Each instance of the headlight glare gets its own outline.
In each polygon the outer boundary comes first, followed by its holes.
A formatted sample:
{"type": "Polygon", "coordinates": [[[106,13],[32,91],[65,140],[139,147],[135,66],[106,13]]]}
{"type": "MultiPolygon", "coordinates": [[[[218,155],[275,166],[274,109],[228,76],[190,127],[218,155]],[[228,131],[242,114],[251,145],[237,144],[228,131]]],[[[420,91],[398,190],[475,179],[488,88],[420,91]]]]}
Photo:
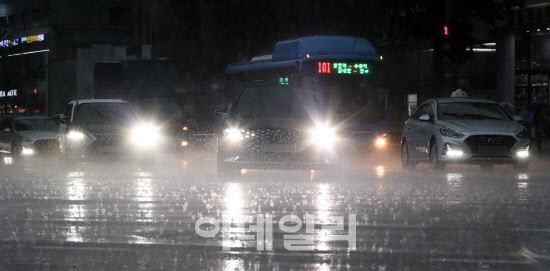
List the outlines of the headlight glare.
{"type": "Polygon", "coordinates": [[[243,140],[242,132],[237,129],[232,128],[228,128],[224,130],[224,132],[225,136],[230,140],[234,142],[241,140],[243,140]]]}
{"type": "Polygon", "coordinates": [[[82,140],[85,136],[82,132],[74,131],[70,131],[67,136],[69,139],[77,141],[82,140]]]}
{"type": "Polygon", "coordinates": [[[143,124],[134,128],[132,132],[132,139],[134,143],[140,146],[150,146],[156,144],[159,138],[158,128],[148,124],[143,124]]]}
{"type": "Polygon", "coordinates": [[[449,157],[461,157],[465,154],[464,153],[462,150],[455,146],[454,150],[453,147],[449,144],[445,144],[443,151],[443,154],[448,156],[449,157]]]}
{"type": "Polygon", "coordinates": [[[331,146],[335,139],[335,135],[334,130],[325,125],[323,125],[318,127],[312,131],[312,139],[313,143],[320,147],[327,147],[331,146]]]}
{"type": "Polygon", "coordinates": [[[523,150],[517,151],[516,154],[518,157],[519,158],[525,158],[529,157],[529,146],[528,146],[523,150]]]}
{"type": "Polygon", "coordinates": [[[28,148],[24,147],[22,149],[22,154],[28,156],[28,155],[32,155],[34,154],[34,150],[32,148],[28,148]]]}

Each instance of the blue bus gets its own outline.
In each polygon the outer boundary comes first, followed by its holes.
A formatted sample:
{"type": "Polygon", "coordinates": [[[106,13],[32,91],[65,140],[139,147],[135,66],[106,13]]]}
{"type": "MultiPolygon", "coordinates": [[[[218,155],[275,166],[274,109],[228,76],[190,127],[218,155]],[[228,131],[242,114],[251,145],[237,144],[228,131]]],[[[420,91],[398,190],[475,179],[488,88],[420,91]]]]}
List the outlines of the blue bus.
{"type": "Polygon", "coordinates": [[[390,97],[385,78],[385,66],[383,58],[367,39],[348,36],[311,36],[277,42],[273,50],[272,54],[255,57],[248,62],[238,63],[228,65],[225,71],[226,79],[224,91],[231,102],[245,88],[251,88],[279,86],[287,86],[299,89],[307,89],[313,92],[327,106],[321,119],[331,119],[342,133],[353,143],[351,149],[357,149],[357,143],[366,147],[381,147],[387,144],[389,138],[387,131],[392,125],[392,117],[390,97]]]}

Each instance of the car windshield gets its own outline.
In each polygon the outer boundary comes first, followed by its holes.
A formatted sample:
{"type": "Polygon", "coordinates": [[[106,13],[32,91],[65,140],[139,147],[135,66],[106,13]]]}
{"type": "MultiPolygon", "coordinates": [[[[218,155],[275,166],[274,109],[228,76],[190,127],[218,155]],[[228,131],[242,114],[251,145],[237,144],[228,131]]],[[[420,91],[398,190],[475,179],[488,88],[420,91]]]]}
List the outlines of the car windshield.
{"type": "Polygon", "coordinates": [[[58,125],[52,119],[46,118],[38,118],[36,119],[20,119],[14,120],[14,124],[16,132],[17,131],[57,131],[58,129],[58,125]]]}
{"type": "Polygon", "coordinates": [[[139,115],[143,117],[154,118],[158,120],[164,120],[172,118],[178,117],[182,114],[180,109],[175,103],[168,101],[140,101],[142,102],[137,102],[133,104],[133,108],[139,115]]]}
{"type": "Polygon", "coordinates": [[[511,120],[510,115],[499,105],[494,103],[480,102],[450,102],[446,103],[439,103],[438,108],[438,119],[441,120],[505,120],[507,121],[511,120]]]}
{"type": "Polygon", "coordinates": [[[127,103],[85,103],[77,106],[75,113],[74,122],[81,125],[113,125],[124,124],[134,119],[134,115],[127,103]]]}
{"type": "Polygon", "coordinates": [[[307,104],[316,107],[319,103],[313,96],[308,94],[298,95],[297,90],[285,86],[280,88],[257,88],[245,89],[242,93],[235,106],[232,108],[231,115],[242,118],[284,118],[307,119],[308,115],[306,108],[307,104]]]}

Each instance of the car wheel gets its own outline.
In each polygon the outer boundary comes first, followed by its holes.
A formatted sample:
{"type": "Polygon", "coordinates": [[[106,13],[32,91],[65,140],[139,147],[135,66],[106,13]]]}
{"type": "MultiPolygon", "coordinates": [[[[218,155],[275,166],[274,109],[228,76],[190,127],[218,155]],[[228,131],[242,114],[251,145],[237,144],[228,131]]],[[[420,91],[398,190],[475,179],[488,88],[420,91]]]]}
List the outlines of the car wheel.
{"type": "Polygon", "coordinates": [[[409,154],[408,145],[406,141],[404,141],[402,145],[401,152],[401,160],[403,168],[410,169],[411,169],[415,168],[416,164],[416,162],[411,161],[410,158],[409,154]]]}
{"type": "Polygon", "coordinates": [[[445,164],[439,160],[438,147],[437,142],[434,140],[431,145],[430,148],[429,159],[430,157],[431,170],[434,171],[440,171],[444,169],[445,168],[445,164]]]}
{"type": "Polygon", "coordinates": [[[494,164],[492,163],[482,163],[481,165],[480,163],[480,168],[483,170],[489,171],[493,170],[494,166],[494,164]]]}
{"type": "Polygon", "coordinates": [[[513,165],[514,170],[521,172],[527,171],[529,167],[529,162],[515,162],[513,165]]]}

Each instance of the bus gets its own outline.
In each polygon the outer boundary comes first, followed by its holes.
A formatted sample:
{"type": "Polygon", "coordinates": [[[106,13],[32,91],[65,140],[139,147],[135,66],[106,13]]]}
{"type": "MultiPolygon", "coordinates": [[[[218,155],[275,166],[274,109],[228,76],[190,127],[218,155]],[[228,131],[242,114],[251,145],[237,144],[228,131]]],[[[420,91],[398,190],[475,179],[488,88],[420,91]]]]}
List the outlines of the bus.
{"type": "Polygon", "coordinates": [[[350,149],[357,149],[358,144],[364,147],[378,149],[390,141],[389,135],[395,124],[395,115],[390,108],[395,107],[390,100],[391,96],[385,82],[385,62],[368,40],[349,36],[310,36],[277,42],[273,50],[272,54],[254,57],[249,62],[229,64],[225,70],[226,78],[224,93],[227,101],[233,101],[243,88],[251,88],[279,86],[287,86],[302,90],[307,89],[313,92],[326,106],[321,119],[330,119],[352,143],[350,149]]]}

